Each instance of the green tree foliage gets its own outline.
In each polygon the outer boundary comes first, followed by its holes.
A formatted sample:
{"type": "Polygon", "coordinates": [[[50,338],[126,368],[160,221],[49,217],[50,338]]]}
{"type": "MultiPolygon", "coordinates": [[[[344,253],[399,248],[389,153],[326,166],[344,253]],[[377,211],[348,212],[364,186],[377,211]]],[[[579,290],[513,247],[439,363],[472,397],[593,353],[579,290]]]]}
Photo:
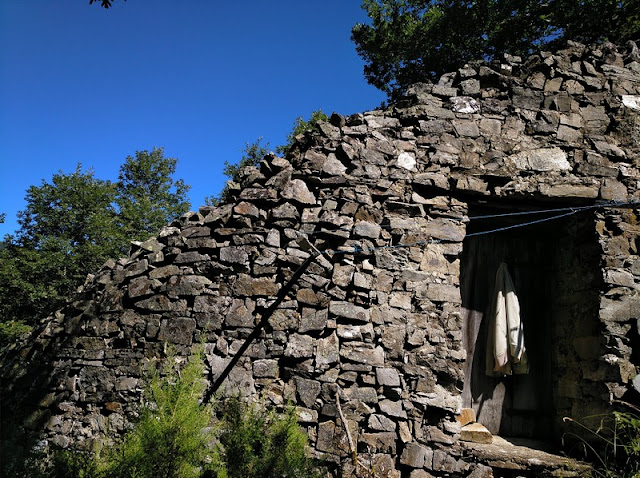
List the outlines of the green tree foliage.
{"type": "Polygon", "coordinates": [[[640,478],[640,408],[633,404],[622,401],[614,400],[619,409],[607,414],[583,417],[580,421],[565,416],[564,421],[573,424],[577,427],[564,435],[568,439],[577,438],[585,454],[595,465],[596,476],[612,478],[640,478]]]}
{"type": "MultiPolygon", "coordinates": [[[[243,478],[289,477],[304,478],[319,476],[307,450],[308,438],[297,424],[293,408],[281,417],[260,407],[248,405],[239,398],[231,398],[224,403],[220,421],[212,426],[213,406],[200,403],[205,389],[203,352],[201,346],[190,358],[186,366],[181,367],[174,354],[170,352],[161,371],[153,369],[148,375],[144,394],[145,404],[139,420],[122,441],[95,454],[70,450],[56,453],[47,466],[40,466],[32,460],[25,465],[31,471],[44,468],[42,477],[115,478],[187,478],[194,477],[243,478]]],[[[9,476],[22,476],[17,472],[9,476]]]]}
{"type": "Polygon", "coordinates": [[[319,109],[312,112],[310,118],[306,120],[301,116],[297,117],[295,121],[291,132],[287,136],[287,144],[276,147],[276,151],[280,154],[286,154],[295,142],[297,136],[313,130],[319,122],[328,121],[329,117],[320,109],[319,109]]]}
{"type": "Polygon", "coordinates": [[[93,171],[82,171],[80,164],[72,174],[57,173],[50,182],[43,181],[40,186],[31,186],[26,194],[27,207],[18,214],[19,229],[16,236],[7,236],[0,251],[0,312],[3,322],[17,320],[32,324],[48,312],[60,306],[71,291],[81,284],[88,273],[99,268],[106,259],[119,249],[115,225],[116,210],[113,204],[115,196],[115,187],[112,183],[95,178],[93,171]]]}
{"type": "Polygon", "coordinates": [[[60,172],[38,186],[31,186],[26,193],[26,208],[18,214],[19,229],[14,236],[6,236],[0,245],[0,323],[0,344],[14,340],[17,332],[24,330],[20,325],[32,325],[63,304],[71,292],[81,285],[88,274],[98,270],[107,259],[120,257],[126,254],[131,240],[145,239],[172,218],[188,210],[189,204],[186,199],[188,188],[182,181],[174,181],[172,177],[176,168],[176,158],[164,158],[162,149],[136,152],[135,157],[129,157],[121,167],[118,182],[111,182],[96,178],[92,170],[83,171],[80,165],[70,175],[60,172]]]}
{"type": "Polygon", "coordinates": [[[484,58],[491,59],[501,54],[524,55],[555,42],[559,43],[569,39],[589,43],[604,40],[620,43],[640,36],[640,6],[638,0],[617,1],[613,0],[548,0],[544,1],[524,0],[483,0],[465,1],[443,0],[363,0],[363,6],[371,20],[371,24],[356,24],[351,31],[358,53],[365,61],[364,73],[368,82],[385,92],[392,98],[415,82],[435,79],[445,72],[453,71],[470,61],[484,58]]]}
{"type": "Polygon", "coordinates": [[[264,137],[259,137],[255,142],[251,143],[247,142],[242,150],[242,156],[239,162],[235,163],[230,163],[226,160],[223,172],[229,179],[220,193],[216,196],[209,196],[205,197],[205,205],[214,206],[226,202],[230,200],[231,192],[236,187],[239,180],[241,171],[248,166],[259,166],[260,163],[269,152],[269,143],[261,144],[264,137]]]}
{"type": "Polygon", "coordinates": [[[190,188],[181,180],[174,181],[172,177],[176,173],[177,158],[165,158],[163,148],[153,148],[152,151],[139,151],[135,153],[135,157],[129,156],[121,167],[116,185],[116,197],[115,201],[118,209],[118,221],[126,238],[130,240],[145,240],[174,218],[179,216],[188,210],[190,206],[187,200],[187,194],[190,188]]]}
{"type": "MultiPolygon", "coordinates": [[[[260,137],[252,143],[246,143],[242,151],[242,158],[236,163],[231,163],[225,160],[225,167],[223,172],[229,179],[221,192],[217,195],[205,197],[205,204],[213,206],[230,201],[232,191],[237,188],[241,173],[243,169],[249,166],[254,166],[258,167],[266,155],[270,153],[269,143],[262,144],[263,137],[260,137]]],[[[295,120],[292,130],[287,136],[287,140],[286,144],[278,146],[274,150],[279,154],[286,155],[295,142],[298,135],[303,134],[314,129],[319,122],[329,120],[328,116],[319,109],[312,112],[310,117],[307,121],[301,116],[295,120]]]]}

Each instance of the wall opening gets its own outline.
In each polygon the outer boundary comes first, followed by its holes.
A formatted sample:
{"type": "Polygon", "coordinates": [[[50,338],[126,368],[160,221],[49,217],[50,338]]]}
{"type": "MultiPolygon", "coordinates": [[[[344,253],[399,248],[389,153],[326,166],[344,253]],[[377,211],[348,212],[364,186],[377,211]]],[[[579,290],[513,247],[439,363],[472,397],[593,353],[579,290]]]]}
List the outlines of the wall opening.
{"type": "MultiPolygon", "coordinates": [[[[490,234],[467,237],[464,242],[461,263],[461,284],[464,346],[467,352],[462,406],[475,409],[477,420],[494,434],[506,437],[529,438],[554,442],[561,438],[563,416],[571,416],[574,408],[589,398],[580,387],[589,357],[581,356],[581,339],[591,338],[589,354],[594,358],[599,354],[598,313],[600,274],[600,250],[596,237],[593,216],[587,211],[564,218],[490,234]],[[496,271],[503,261],[507,265],[519,300],[530,373],[493,377],[486,375],[486,361],[490,304],[493,300],[496,271]]],[[[546,213],[534,216],[509,216],[469,222],[467,234],[518,224],[555,215],[546,213]]],[[[501,212],[487,207],[470,207],[469,217],[501,212]]]]}

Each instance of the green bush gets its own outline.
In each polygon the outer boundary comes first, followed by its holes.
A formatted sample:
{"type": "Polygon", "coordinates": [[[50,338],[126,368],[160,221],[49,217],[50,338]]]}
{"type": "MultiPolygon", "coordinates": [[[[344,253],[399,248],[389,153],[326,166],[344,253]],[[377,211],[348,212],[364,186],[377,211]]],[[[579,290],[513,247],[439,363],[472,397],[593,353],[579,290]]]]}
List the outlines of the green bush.
{"type": "Polygon", "coordinates": [[[26,335],[32,332],[33,328],[21,320],[9,320],[5,322],[0,322],[0,350],[4,349],[26,335]]]}
{"type": "Polygon", "coordinates": [[[201,350],[192,356],[188,364],[180,370],[176,357],[170,353],[162,374],[156,370],[151,371],[145,393],[145,399],[148,403],[134,429],[126,435],[122,443],[108,453],[104,476],[110,478],[184,478],[200,476],[202,470],[212,458],[209,443],[213,436],[209,426],[212,415],[212,406],[199,404],[205,389],[205,383],[203,378],[204,364],[201,350]]]}
{"type": "Polygon", "coordinates": [[[220,454],[220,463],[215,471],[217,478],[310,477],[319,475],[307,450],[307,437],[297,424],[294,408],[290,408],[282,417],[257,406],[248,405],[238,398],[231,398],[226,401],[222,407],[219,439],[221,447],[220,454]]]}

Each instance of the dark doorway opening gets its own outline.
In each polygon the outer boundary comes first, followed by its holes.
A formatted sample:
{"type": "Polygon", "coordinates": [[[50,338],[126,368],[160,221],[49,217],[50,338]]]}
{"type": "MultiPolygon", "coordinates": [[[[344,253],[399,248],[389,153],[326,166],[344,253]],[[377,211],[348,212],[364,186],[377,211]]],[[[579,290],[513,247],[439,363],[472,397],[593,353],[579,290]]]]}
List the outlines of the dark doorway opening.
{"type": "MultiPolygon", "coordinates": [[[[554,442],[561,437],[562,417],[570,411],[574,401],[584,397],[566,391],[560,385],[570,372],[577,381],[581,376],[580,361],[573,349],[573,340],[577,335],[596,334],[600,253],[597,244],[592,214],[586,211],[567,217],[488,234],[474,234],[559,215],[555,213],[545,213],[532,217],[506,216],[470,221],[461,259],[461,283],[463,328],[463,341],[467,354],[462,406],[475,409],[477,420],[494,434],[506,437],[531,438],[554,442]],[[490,308],[497,270],[501,263],[506,263],[519,301],[530,373],[492,377],[485,374],[490,308]]],[[[469,217],[499,212],[493,208],[470,208],[469,217]]]]}

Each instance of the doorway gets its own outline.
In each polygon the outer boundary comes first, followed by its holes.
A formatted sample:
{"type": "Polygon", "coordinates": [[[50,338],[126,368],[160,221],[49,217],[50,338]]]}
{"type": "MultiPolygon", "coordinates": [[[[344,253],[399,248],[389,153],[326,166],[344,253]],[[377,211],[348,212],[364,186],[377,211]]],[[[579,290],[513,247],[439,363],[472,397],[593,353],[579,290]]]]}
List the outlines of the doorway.
{"type": "MultiPolygon", "coordinates": [[[[467,353],[463,394],[463,407],[475,409],[476,420],[496,436],[551,440],[559,437],[562,417],[574,400],[582,398],[579,393],[574,396],[564,396],[558,385],[570,368],[578,380],[581,375],[579,361],[571,344],[577,330],[597,328],[597,289],[600,256],[590,213],[581,214],[488,234],[472,234],[527,222],[532,219],[519,216],[505,216],[470,222],[461,257],[461,284],[463,327],[463,343],[467,353]],[[529,365],[529,373],[495,377],[485,374],[490,310],[497,269],[502,262],[507,265],[519,301],[529,365]]],[[[486,208],[470,208],[469,217],[497,212],[486,208]]]]}

